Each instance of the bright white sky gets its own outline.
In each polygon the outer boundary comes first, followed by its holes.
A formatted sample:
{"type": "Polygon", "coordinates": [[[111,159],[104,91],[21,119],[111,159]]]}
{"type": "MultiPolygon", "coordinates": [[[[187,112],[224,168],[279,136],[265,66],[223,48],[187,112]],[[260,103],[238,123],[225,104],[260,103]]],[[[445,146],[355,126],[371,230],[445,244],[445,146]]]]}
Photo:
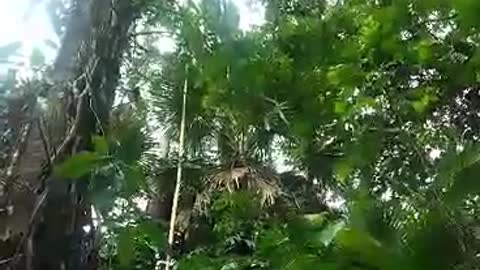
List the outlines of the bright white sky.
{"type": "Polygon", "coordinates": [[[56,35],[51,26],[43,5],[38,5],[26,19],[26,14],[31,0],[0,0],[0,45],[4,45],[11,42],[20,41],[24,44],[20,54],[25,57],[14,60],[24,61],[28,61],[28,57],[34,47],[40,48],[46,55],[48,59],[53,59],[55,52],[53,49],[45,45],[45,40],[49,39],[55,42],[58,42],[56,35]]]}
{"type": "MultiPolygon", "coordinates": [[[[47,60],[53,60],[56,52],[45,44],[45,40],[52,40],[58,44],[58,39],[50,24],[48,16],[45,10],[44,4],[38,4],[28,17],[25,16],[32,0],[0,0],[0,46],[11,42],[22,41],[24,45],[20,53],[23,57],[14,60],[28,65],[28,58],[33,48],[38,47],[46,54],[47,60]]],[[[262,24],[263,20],[262,12],[259,7],[253,10],[249,8],[247,4],[248,0],[234,0],[238,7],[241,15],[240,27],[247,30],[253,26],[262,24]]],[[[48,1],[41,1],[44,3],[48,1]]]]}

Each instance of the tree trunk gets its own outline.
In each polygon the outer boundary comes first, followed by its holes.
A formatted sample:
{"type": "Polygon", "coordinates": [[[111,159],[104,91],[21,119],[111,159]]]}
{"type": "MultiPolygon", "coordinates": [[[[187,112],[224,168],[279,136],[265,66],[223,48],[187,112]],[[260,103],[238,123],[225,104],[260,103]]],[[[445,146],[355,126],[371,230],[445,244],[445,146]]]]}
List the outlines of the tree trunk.
{"type": "Polygon", "coordinates": [[[102,134],[108,130],[109,118],[120,73],[120,67],[123,53],[128,44],[128,32],[138,12],[137,8],[131,0],[72,0],[71,11],[62,45],[55,63],[52,75],[55,91],[63,91],[65,114],[70,123],[59,145],[50,145],[43,134],[35,104],[29,104],[27,116],[16,128],[20,136],[10,155],[10,160],[4,174],[5,185],[1,185],[4,192],[0,193],[0,208],[5,210],[0,220],[0,226],[3,242],[0,240],[0,269],[63,269],[96,269],[96,257],[91,216],[91,204],[88,195],[88,180],[58,179],[52,173],[52,164],[59,163],[77,152],[90,149],[92,134],[102,134]],[[31,189],[23,190],[12,185],[14,179],[27,185],[31,189]],[[84,226],[92,226],[88,234],[84,231],[84,226]]]}

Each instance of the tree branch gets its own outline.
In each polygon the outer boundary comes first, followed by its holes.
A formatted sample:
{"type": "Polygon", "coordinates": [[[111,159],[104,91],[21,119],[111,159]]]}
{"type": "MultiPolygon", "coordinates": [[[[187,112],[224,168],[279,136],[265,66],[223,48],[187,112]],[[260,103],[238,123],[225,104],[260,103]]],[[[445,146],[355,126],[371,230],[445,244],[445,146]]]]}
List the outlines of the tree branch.
{"type": "Polygon", "coordinates": [[[52,165],[52,157],[50,153],[50,145],[48,140],[46,136],[44,127],[43,122],[40,117],[37,120],[37,126],[39,130],[40,135],[45,153],[48,165],[50,168],[52,165]]]}
{"type": "Polygon", "coordinates": [[[133,37],[148,35],[164,35],[173,36],[173,33],[168,31],[165,31],[155,30],[153,31],[145,31],[133,33],[130,35],[133,37]]]}
{"type": "Polygon", "coordinates": [[[456,18],[457,16],[457,14],[452,14],[452,15],[444,17],[428,19],[423,21],[420,21],[419,24],[431,23],[436,22],[441,22],[451,20],[456,18]]]}

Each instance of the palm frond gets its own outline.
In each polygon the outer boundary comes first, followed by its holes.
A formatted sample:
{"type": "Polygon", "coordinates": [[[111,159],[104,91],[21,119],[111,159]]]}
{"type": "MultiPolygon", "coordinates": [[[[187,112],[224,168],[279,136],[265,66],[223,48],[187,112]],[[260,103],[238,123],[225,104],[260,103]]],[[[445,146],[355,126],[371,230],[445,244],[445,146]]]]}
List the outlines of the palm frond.
{"type": "Polygon", "coordinates": [[[201,212],[205,212],[214,194],[218,192],[227,192],[232,193],[241,190],[248,190],[256,193],[259,197],[262,206],[269,206],[274,204],[277,198],[283,194],[280,184],[278,175],[276,175],[274,171],[266,167],[245,165],[240,167],[219,167],[210,174],[206,179],[206,189],[198,195],[195,204],[195,208],[201,212]]]}

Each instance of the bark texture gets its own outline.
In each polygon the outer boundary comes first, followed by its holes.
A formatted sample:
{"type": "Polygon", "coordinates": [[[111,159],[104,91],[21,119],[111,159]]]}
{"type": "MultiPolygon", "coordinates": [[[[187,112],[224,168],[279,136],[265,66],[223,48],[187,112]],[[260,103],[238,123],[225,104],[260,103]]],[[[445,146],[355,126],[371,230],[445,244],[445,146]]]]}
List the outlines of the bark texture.
{"type": "Polygon", "coordinates": [[[9,146],[4,146],[5,154],[0,192],[0,269],[96,269],[96,252],[93,229],[87,234],[83,228],[92,225],[90,200],[88,196],[88,180],[58,179],[52,174],[52,165],[60,162],[80,151],[90,149],[90,139],[93,134],[101,134],[108,130],[109,118],[120,73],[120,68],[123,54],[128,44],[128,33],[139,11],[132,0],[72,0],[69,17],[63,39],[62,45],[54,65],[52,76],[53,82],[51,89],[62,104],[58,113],[65,115],[64,132],[59,138],[51,138],[45,130],[49,120],[56,120],[43,117],[35,94],[11,100],[2,120],[13,135],[9,146]]]}

